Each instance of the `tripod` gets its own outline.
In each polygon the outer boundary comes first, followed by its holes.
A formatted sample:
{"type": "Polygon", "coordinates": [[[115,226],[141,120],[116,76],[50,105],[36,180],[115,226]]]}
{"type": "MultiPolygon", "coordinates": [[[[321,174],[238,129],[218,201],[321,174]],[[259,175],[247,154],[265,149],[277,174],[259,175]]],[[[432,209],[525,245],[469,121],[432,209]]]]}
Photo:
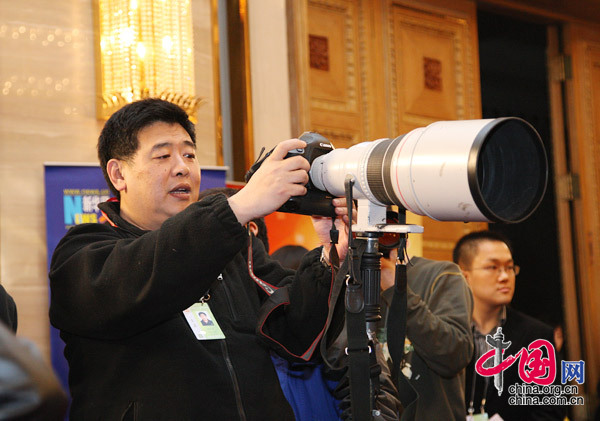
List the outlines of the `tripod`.
{"type": "MultiPolygon", "coordinates": [[[[379,238],[386,233],[395,233],[400,235],[399,256],[405,257],[406,236],[410,232],[423,232],[422,226],[406,225],[404,212],[397,224],[389,225],[386,219],[386,208],[374,204],[367,200],[363,199],[358,201],[358,221],[352,228],[358,231],[355,240],[350,233],[350,249],[352,260],[346,291],[346,324],[348,335],[348,346],[350,394],[353,420],[371,420],[379,414],[375,404],[376,397],[379,391],[378,376],[381,370],[376,358],[376,349],[378,344],[377,329],[381,319],[380,287],[381,275],[381,254],[379,250],[379,238]]],[[[404,310],[394,312],[395,317],[402,314],[399,328],[394,330],[402,332],[390,349],[395,366],[399,365],[403,354],[406,314],[406,265],[400,271],[397,266],[395,293],[393,306],[400,307],[404,310]]],[[[392,373],[397,375],[398,369],[392,373]]]]}

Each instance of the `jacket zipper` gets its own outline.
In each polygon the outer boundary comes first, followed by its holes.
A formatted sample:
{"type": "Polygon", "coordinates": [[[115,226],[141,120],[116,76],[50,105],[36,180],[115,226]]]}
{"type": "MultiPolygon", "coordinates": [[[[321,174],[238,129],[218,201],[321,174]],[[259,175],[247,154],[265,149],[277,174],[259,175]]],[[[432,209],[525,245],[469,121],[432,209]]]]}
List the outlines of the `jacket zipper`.
{"type": "Polygon", "coordinates": [[[230,376],[232,380],[238,413],[241,421],[246,421],[246,417],[241,398],[241,395],[236,375],[231,361],[228,352],[227,346],[225,340],[221,340],[221,345],[224,357],[230,376]]]}
{"type": "Polygon", "coordinates": [[[237,320],[237,313],[232,303],[233,303],[231,293],[226,282],[223,282],[223,276],[219,275],[218,279],[220,280],[223,286],[226,296],[226,300],[233,320],[237,320]]]}

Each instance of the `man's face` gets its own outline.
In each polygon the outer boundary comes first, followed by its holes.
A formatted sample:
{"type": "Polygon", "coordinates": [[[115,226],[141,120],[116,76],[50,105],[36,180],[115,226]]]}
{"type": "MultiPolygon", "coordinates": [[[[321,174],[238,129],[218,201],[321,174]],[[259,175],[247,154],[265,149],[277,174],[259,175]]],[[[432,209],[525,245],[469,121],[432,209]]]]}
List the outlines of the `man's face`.
{"type": "Polygon", "coordinates": [[[473,294],[475,306],[478,307],[484,306],[488,309],[493,309],[510,303],[513,297],[515,288],[515,281],[514,262],[510,251],[508,247],[504,242],[498,241],[481,241],[478,245],[477,251],[469,269],[462,269],[466,279],[471,288],[473,294]]]}
{"type": "Polygon", "coordinates": [[[117,160],[122,179],[112,183],[121,193],[121,217],[143,229],[150,230],[158,229],[166,219],[178,213],[197,200],[200,186],[200,169],[196,158],[194,145],[189,135],[181,125],[157,122],[142,129],[138,134],[139,147],[135,155],[127,162],[117,160]]]}

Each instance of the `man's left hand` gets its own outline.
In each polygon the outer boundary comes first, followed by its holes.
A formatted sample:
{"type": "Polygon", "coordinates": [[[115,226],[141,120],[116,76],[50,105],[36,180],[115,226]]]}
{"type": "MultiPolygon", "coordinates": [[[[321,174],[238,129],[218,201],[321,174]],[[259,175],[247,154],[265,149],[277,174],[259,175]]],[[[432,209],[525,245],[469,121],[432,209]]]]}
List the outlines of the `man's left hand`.
{"type": "MultiPolygon", "coordinates": [[[[348,250],[349,215],[348,209],[346,205],[346,198],[333,198],[333,204],[335,208],[336,217],[335,224],[339,232],[338,242],[336,246],[340,262],[344,260],[348,250]]],[[[327,256],[329,256],[330,242],[331,218],[322,216],[312,216],[313,225],[327,256]]],[[[356,221],[356,208],[354,207],[352,212],[354,221],[356,221]]]]}

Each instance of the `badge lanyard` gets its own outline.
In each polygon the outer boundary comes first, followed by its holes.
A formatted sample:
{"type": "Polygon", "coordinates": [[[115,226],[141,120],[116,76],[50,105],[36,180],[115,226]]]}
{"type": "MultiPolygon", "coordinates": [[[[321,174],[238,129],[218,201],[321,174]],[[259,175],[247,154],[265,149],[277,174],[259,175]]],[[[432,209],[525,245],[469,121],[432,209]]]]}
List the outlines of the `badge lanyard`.
{"type": "MultiPolygon", "coordinates": [[[[474,402],[476,386],[477,374],[475,367],[474,366],[471,388],[470,400],[469,404],[467,420],[470,421],[487,420],[489,416],[485,412],[485,408],[487,392],[489,384],[489,377],[484,377],[484,385],[482,399],[480,405],[480,414],[474,414],[474,402]]],[[[475,340],[476,351],[475,356],[479,355],[479,342],[475,340]]]]}

